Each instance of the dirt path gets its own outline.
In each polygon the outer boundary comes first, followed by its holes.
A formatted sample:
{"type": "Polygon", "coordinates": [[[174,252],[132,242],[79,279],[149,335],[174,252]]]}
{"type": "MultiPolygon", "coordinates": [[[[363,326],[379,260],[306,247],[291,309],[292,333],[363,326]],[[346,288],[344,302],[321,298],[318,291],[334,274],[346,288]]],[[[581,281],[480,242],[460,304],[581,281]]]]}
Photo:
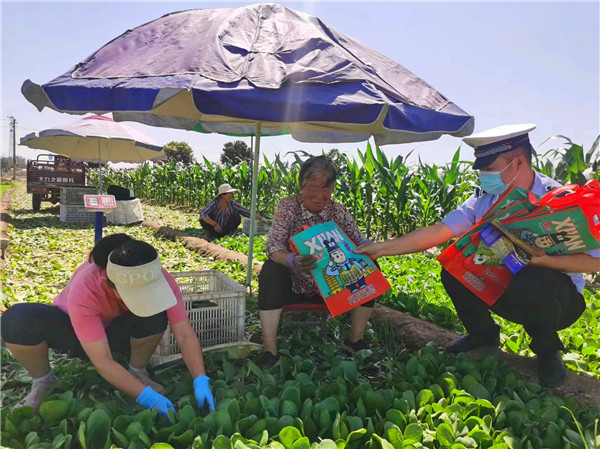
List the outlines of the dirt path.
{"type": "Polygon", "coordinates": [[[5,255],[9,242],[7,233],[11,217],[10,213],[12,209],[12,202],[14,187],[12,187],[4,191],[0,200],[0,278],[5,264],[5,255]]]}
{"type": "MultiPolygon", "coordinates": [[[[141,225],[150,228],[156,233],[159,233],[172,240],[177,239],[181,241],[187,248],[200,254],[218,260],[228,261],[233,260],[238,261],[242,264],[247,267],[248,263],[248,257],[244,254],[227,249],[219,245],[211,243],[204,239],[190,236],[186,233],[168,226],[162,226],[154,222],[147,221],[143,221],[141,225]]],[[[254,260],[253,263],[253,268],[256,273],[260,272],[263,262],[254,260]]]]}

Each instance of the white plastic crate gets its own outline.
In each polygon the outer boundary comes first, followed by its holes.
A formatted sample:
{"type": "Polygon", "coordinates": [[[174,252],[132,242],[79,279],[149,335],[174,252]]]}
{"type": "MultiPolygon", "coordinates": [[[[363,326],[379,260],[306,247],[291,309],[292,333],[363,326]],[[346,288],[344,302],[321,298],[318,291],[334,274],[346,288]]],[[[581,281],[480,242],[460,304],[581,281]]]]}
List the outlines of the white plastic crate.
{"type": "MultiPolygon", "coordinates": [[[[256,230],[255,235],[264,235],[269,233],[270,227],[268,224],[262,221],[255,220],[256,222],[256,230]]],[[[242,217],[243,223],[243,233],[249,236],[250,232],[250,228],[251,220],[250,218],[242,217]]]]}
{"type": "MultiPolygon", "coordinates": [[[[199,339],[203,348],[207,348],[228,343],[240,342],[245,340],[245,308],[246,292],[245,288],[217,270],[203,270],[192,272],[181,272],[171,273],[177,282],[182,294],[189,320],[199,339]]],[[[151,364],[156,365],[180,358],[180,351],[169,326],[155,351],[151,364]]]]}
{"type": "Polygon", "coordinates": [[[83,205],[70,205],[60,204],[60,221],[68,223],[94,223],[95,218],[95,214],[92,212],[88,212],[83,205]]]}
{"type": "Polygon", "coordinates": [[[116,201],[117,207],[114,211],[106,213],[107,222],[110,223],[120,225],[126,225],[136,223],[143,221],[143,211],[141,202],[138,198],[131,200],[124,200],[116,201]]]}
{"type": "Polygon", "coordinates": [[[98,194],[97,188],[93,187],[81,187],[68,186],[60,188],[60,204],[67,205],[84,205],[84,195],[94,195],[98,194]]]}

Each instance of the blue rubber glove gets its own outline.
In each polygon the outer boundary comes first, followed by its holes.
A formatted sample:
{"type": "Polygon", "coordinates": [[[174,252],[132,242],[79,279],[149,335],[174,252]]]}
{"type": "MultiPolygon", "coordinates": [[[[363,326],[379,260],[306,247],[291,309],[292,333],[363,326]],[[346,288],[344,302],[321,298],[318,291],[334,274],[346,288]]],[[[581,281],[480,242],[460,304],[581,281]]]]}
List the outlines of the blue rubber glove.
{"type": "Polygon", "coordinates": [[[148,386],[142,392],[136,400],[137,403],[142,406],[151,409],[158,408],[158,412],[165,417],[170,420],[168,409],[175,411],[174,407],[169,399],[154,391],[152,388],[148,386]]]}
{"type": "Polygon", "coordinates": [[[202,375],[195,378],[193,382],[195,396],[197,401],[198,407],[203,408],[206,404],[211,412],[215,411],[214,397],[209,386],[209,377],[202,375]]]}

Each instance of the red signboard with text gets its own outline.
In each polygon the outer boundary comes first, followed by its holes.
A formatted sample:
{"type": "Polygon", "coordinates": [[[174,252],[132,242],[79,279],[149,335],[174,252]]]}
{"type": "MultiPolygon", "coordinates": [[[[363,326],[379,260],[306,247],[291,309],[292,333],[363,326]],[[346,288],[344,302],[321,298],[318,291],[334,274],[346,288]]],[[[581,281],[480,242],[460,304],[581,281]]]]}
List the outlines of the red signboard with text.
{"type": "Polygon", "coordinates": [[[84,195],[84,203],[86,210],[92,212],[96,212],[111,211],[117,208],[116,200],[114,195],[84,195]]]}

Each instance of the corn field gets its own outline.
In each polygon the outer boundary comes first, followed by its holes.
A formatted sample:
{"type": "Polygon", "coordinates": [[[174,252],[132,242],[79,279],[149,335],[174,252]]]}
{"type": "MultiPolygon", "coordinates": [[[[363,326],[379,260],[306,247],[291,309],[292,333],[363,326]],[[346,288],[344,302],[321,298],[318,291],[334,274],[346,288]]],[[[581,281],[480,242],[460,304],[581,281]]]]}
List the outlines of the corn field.
{"type": "MultiPolygon", "coordinates": [[[[460,160],[460,147],[455,153],[451,162],[442,166],[422,163],[408,164],[409,155],[390,158],[378,147],[373,148],[368,143],[365,151],[358,151],[358,160],[341,153],[334,158],[339,170],[334,197],[351,211],[361,229],[372,238],[385,238],[404,234],[416,228],[436,223],[474,192],[477,182],[477,174],[470,168],[472,162],[460,160]]],[[[138,198],[155,200],[160,204],[175,204],[201,209],[213,199],[218,185],[228,183],[241,190],[236,199],[246,207],[250,207],[251,167],[246,162],[233,166],[222,166],[204,159],[202,163],[186,166],[172,162],[158,165],[145,164],[135,170],[103,170],[104,185],[115,184],[132,189],[138,198]]],[[[564,149],[552,150],[534,160],[534,165],[537,170],[564,183],[575,182],[583,184],[587,175],[598,176],[598,139],[586,154],[582,148],[566,138],[568,147],[564,149]]],[[[295,153],[296,163],[286,163],[279,154],[270,162],[265,156],[258,175],[258,210],[264,214],[272,214],[281,198],[298,192],[298,175],[301,163],[308,155],[295,153]]]]}

